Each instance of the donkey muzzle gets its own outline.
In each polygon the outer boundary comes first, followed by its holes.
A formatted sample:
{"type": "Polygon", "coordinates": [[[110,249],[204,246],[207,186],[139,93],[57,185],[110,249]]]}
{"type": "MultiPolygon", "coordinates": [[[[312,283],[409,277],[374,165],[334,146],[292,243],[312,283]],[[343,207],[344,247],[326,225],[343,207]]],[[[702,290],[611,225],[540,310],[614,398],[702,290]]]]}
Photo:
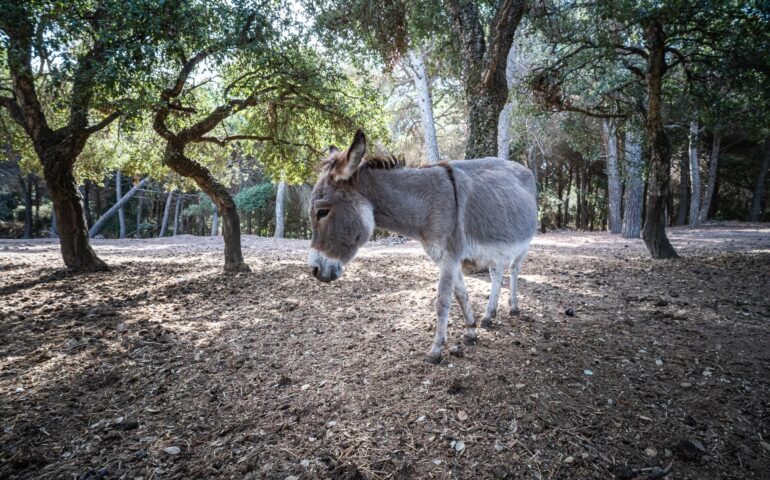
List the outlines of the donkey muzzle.
{"type": "Polygon", "coordinates": [[[335,259],[331,259],[327,257],[321,252],[312,248],[311,250],[308,261],[311,273],[317,280],[326,283],[333,281],[341,277],[342,273],[342,265],[340,261],[335,259]]]}

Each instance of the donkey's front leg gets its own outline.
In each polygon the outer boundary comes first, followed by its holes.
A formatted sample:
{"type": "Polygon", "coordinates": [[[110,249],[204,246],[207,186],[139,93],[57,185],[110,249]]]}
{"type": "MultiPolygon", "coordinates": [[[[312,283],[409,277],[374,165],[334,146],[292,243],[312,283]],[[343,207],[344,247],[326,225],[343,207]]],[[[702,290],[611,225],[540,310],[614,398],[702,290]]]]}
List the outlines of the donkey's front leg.
{"type": "Polygon", "coordinates": [[[435,338],[431,349],[425,359],[428,363],[437,364],[441,362],[441,352],[447,338],[447,334],[448,316],[451,305],[454,286],[454,280],[457,274],[459,264],[445,262],[439,265],[440,269],[440,275],[437,290],[436,308],[437,318],[437,324],[435,338]]]}

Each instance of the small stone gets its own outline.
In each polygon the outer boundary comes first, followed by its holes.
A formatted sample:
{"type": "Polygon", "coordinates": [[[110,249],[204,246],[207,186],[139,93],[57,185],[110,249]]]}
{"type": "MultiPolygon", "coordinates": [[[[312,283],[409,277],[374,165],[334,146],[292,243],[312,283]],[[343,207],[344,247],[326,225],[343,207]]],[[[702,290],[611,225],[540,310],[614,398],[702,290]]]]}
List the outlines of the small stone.
{"type": "Polygon", "coordinates": [[[298,480],[300,479],[296,476],[290,475],[292,476],[288,476],[284,479],[287,480],[298,480]]]}
{"type": "Polygon", "coordinates": [[[115,425],[117,426],[116,427],[121,430],[127,431],[135,429],[139,427],[139,422],[135,420],[123,419],[115,425]]]}
{"type": "Polygon", "coordinates": [[[566,316],[570,317],[574,317],[575,315],[574,309],[570,308],[567,308],[564,313],[565,313],[566,316]]]}
{"type": "Polygon", "coordinates": [[[495,441],[494,448],[497,453],[502,452],[505,448],[505,447],[497,438],[495,441]]]}
{"type": "Polygon", "coordinates": [[[467,414],[464,410],[460,410],[459,412],[458,410],[457,416],[460,421],[464,421],[468,419],[468,415],[467,414]]]}
{"type": "Polygon", "coordinates": [[[592,370],[586,369],[583,373],[588,376],[591,376],[595,373],[592,370]]]}
{"type": "Polygon", "coordinates": [[[656,359],[655,361],[655,365],[657,366],[661,366],[663,365],[663,361],[660,359],[656,359]]]}
{"type": "Polygon", "coordinates": [[[760,441],[760,446],[766,450],[768,452],[770,452],[770,443],[762,441],[760,441]]]}
{"type": "Polygon", "coordinates": [[[181,449],[179,447],[175,446],[170,446],[172,447],[168,447],[164,448],[164,452],[170,455],[177,455],[181,453],[181,449]]]}
{"type": "Polygon", "coordinates": [[[564,459],[564,463],[569,465],[570,464],[574,463],[575,459],[573,456],[569,456],[564,459]]]}
{"type": "Polygon", "coordinates": [[[308,390],[311,387],[310,384],[305,384],[301,386],[301,390],[306,391],[304,390],[308,390]]]}
{"type": "Polygon", "coordinates": [[[700,459],[706,452],[705,448],[702,443],[696,440],[692,440],[687,438],[684,438],[679,441],[675,447],[675,450],[682,459],[686,461],[691,461],[700,459]]]}
{"type": "Polygon", "coordinates": [[[529,351],[530,354],[533,355],[538,355],[538,352],[536,348],[535,347],[531,347],[529,351]]]}
{"type": "Polygon", "coordinates": [[[337,425],[337,422],[333,420],[330,421],[326,423],[326,425],[329,428],[331,428],[337,425]]]}
{"type": "Polygon", "coordinates": [[[309,467],[310,465],[310,460],[306,459],[303,459],[300,463],[301,466],[305,468],[309,467]]]}
{"type": "Polygon", "coordinates": [[[520,389],[525,387],[526,385],[523,383],[517,383],[516,385],[515,383],[515,388],[520,389]]]}
{"type": "Polygon", "coordinates": [[[118,333],[125,333],[127,330],[128,332],[128,326],[125,322],[121,322],[121,323],[117,325],[116,329],[118,333]]]}
{"type": "Polygon", "coordinates": [[[463,441],[459,440],[455,442],[454,441],[453,449],[459,453],[462,453],[465,449],[465,445],[463,441]]]}
{"type": "Polygon", "coordinates": [[[653,458],[655,458],[656,457],[658,453],[656,449],[649,447],[645,449],[645,453],[648,457],[653,458]]]}
{"type": "Polygon", "coordinates": [[[680,383],[680,385],[682,388],[690,388],[692,385],[692,383],[687,382],[684,382],[680,383]]]}

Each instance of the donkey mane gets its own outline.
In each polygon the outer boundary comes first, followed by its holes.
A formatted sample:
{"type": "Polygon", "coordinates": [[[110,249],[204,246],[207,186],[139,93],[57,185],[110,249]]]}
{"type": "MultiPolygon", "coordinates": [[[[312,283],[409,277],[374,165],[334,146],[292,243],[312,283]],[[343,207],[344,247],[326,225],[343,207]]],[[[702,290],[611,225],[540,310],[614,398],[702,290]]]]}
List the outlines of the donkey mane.
{"type": "MultiPolygon", "coordinates": [[[[408,168],[405,159],[401,156],[396,156],[384,148],[378,146],[374,152],[367,152],[362,161],[359,169],[383,170],[388,170],[408,168]]],[[[340,152],[339,154],[333,155],[321,162],[318,169],[319,171],[330,170],[334,167],[340,158],[337,157],[345,152],[340,152]]]]}

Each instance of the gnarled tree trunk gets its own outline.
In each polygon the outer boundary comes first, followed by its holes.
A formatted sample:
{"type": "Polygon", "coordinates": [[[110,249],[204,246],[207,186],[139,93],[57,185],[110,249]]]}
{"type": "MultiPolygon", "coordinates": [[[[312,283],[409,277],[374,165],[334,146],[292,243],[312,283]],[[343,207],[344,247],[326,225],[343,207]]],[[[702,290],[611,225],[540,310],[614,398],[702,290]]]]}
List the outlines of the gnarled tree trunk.
{"type": "Polygon", "coordinates": [[[508,55],[513,41],[513,37],[526,8],[526,0],[503,0],[498,3],[489,30],[488,41],[478,4],[465,0],[443,0],[459,38],[463,67],[462,77],[468,111],[468,122],[469,132],[465,156],[470,159],[493,156],[497,153],[498,127],[499,118],[508,98],[508,86],[505,75],[508,55]]]}
{"type": "Polygon", "coordinates": [[[218,236],[219,224],[219,217],[217,208],[214,205],[214,211],[212,217],[212,225],[210,233],[210,236],[215,237],[213,236],[218,236]]]}
{"type": "Polygon", "coordinates": [[[220,213],[224,240],[225,271],[231,272],[246,271],[250,270],[243,259],[241,245],[240,219],[233,198],[224,186],[216,180],[208,169],[188,158],[184,154],[184,144],[177,144],[169,140],[164,156],[164,163],[177,173],[192,180],[210,197],[220,213]]]}
{"type": "Polygon", "coordinates": [[[645,76],[646,90],[648,103],[645,123],[651,151],[645,221],[643,232],[643,238],[652,257],[656,259],[673,258],[678,257],[666,234],[666,202],[669,195],[670,185],[671,150],[670,141],[663,127],[662,110],[662,80],[667,66],[665,62],[665,34],[662,24],[655,18],[646,28],[646,42],[648,50],[647,69],[645,76]]]}

